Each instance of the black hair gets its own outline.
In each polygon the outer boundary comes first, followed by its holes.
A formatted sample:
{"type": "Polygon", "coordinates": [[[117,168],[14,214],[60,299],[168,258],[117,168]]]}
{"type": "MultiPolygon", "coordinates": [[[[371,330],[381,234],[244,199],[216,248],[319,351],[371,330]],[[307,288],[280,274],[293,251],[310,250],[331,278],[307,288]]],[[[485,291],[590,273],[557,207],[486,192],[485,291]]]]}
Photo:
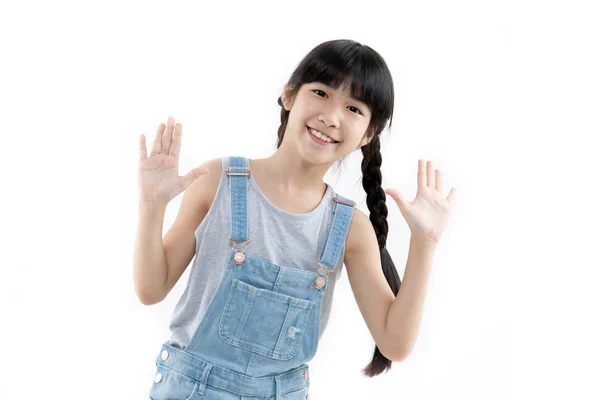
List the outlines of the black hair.
{"type": "MultiPolygon", "coordinates": [[[[381,169],[382,159],[380,151],[380,135],[389,119],[390,130],[393,113],[394,99],[393,83],[390,71],[382,57],[370,47],[351,40],[340,39],[328,41],[318,45],[305,56],[293,72],[288,82],[291,88],[289,94],[291,98],[295,97],[302,85],[317,81],[335,88],[344,87],[350,83],[350,94],[368,105],[371,112],[371,118],[367,131],[369,137],[373,136],[369,143],[361,147],[363,158],[361,165],[362,173],[362,185],[365,191],[368,208],[370,213],[369,217],[374,229],[379,246],[382,270],[395,297],[398,293],[401,283],[399,275],[386,247],[388,231],[386,195],[381,185],[382,181],[381,169]]],[[[372,377],[390,369],[392,362],[383,355],[375,344],[373,356],[370,362],[362,371],[365,376],[372,377]]],[[[281,124],[278,130],[277,149],[282,143],[289,115],[279,96],[278,103],[281,107],[281,124]]]]}

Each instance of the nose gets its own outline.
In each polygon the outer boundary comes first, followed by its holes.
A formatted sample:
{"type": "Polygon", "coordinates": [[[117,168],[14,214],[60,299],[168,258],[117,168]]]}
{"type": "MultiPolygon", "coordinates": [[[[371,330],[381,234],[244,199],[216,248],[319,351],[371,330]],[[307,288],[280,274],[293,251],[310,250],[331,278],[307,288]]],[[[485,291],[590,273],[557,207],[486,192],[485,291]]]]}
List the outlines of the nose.
{"type": "Polygon", "coordinates": [[[332,103],[333,104],[324,107],[324,109],[320,115],[318,119],[324,123],[328,127],[332,127],[339,128],[340,125],[339,112],[337,105],[332,103]]]}

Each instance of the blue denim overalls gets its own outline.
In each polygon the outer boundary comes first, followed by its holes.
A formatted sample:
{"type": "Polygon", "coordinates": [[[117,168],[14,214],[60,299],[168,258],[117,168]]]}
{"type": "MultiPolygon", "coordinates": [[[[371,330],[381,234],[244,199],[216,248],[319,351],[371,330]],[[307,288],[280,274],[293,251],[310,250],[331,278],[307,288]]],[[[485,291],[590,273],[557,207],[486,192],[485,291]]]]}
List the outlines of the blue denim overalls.
{"type": "Polygon", "coordinates": [[[306,400],[309,389],[308,362],[315,354],[318,346],[321,302],[327,287],[329,273],[334,269],[340,256],[353,214],[354,202],[335,193],[332,223],[322,255],[313,271],[277,265],[245,253],[246,247],[251,240],[248,236],[247,211],[248,177],[251,172],[247,157],[229,157],[229,167],[226,171],[231,193],[231,218],[229,242],[233,244],[223,279],[207,311],[184,350],[164,342],[156,359],[157,372],[150,391],[150,400],[180,399],[205,400],[306,400]],[[243,246],[242,250],[235,249],[238,242],[243,246]]]}

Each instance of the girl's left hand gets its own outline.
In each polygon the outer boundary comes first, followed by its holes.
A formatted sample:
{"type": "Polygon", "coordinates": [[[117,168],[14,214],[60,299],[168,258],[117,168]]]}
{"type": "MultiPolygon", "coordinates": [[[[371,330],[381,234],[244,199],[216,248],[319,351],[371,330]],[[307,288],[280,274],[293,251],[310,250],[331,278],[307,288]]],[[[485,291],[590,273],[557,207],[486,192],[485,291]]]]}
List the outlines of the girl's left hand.
{"type": "Polygon", "coordinates": [[[452,202],[456,192],[455,187],[451,189],[447,197],[443,198],[443,190],[441,176],[441,172],[439,169],[433,170],[433,161],[427,161],[427,171],[425,171],[425,160],[419,159],[418,164],[418,174],[417,181],[418,185],[416,197],[412,202],[407,202],[403,196],[397,191],[393,189],[384,189],[385,193],[393,197],[408,224],[411,231],[411,238],[421,239],[429,244],[437,245],[445,228],[450,215],[452,202]]]}

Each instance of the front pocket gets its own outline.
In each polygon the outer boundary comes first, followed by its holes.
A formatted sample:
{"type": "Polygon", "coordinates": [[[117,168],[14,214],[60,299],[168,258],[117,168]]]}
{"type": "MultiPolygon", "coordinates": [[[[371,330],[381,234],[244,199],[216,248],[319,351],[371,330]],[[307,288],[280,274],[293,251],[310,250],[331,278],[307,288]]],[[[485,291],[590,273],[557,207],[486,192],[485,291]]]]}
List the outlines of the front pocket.
{"type": "Polygon", "coordinates": [[[168,367],[162,364],[157,364],[157,371],[155,375],[155,380],[151,388],[149,395],[151,400],[168,400],[181,399],[190,400],[194,399],[195,392],[197,389],[197,384],[194,379],[174,369],[168,367]]]}
{"type": "Polygon", "coordinates": [[[228,296],[221,315],[219,326],[219,334],[223,341],[231,345],[248,350],[273,359],[282,360],[288,360],[295,356],[299,349],[315,302],[256,287],[237,279],[232,279],[230,286],[228,296]]]}

